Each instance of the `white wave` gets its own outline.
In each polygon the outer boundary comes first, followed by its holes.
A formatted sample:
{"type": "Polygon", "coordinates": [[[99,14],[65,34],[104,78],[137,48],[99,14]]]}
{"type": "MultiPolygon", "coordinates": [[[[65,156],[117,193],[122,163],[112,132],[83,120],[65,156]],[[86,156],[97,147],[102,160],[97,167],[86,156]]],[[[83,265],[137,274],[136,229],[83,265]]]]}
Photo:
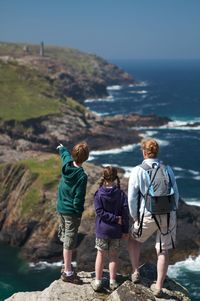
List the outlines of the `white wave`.
{"type": "Polygon", "coordinates": [[[135,94],[145,94],[149,93],[145,90],[140,90],[142,91],[130,91],[130,93],[135,94]]]}
{"type": "Polygon", "coordinates": [[[190,169],[187,171],[194,175],[199,175],[200,174],[199,171],[191,170],[190,169]]]}
{"type": "Polygon", "coordinates": [[[170,265],[168,271],[168,276],[172,278],[176,278],[183,273],[184,270],[187,271],[195,272],[200,273],[200,255],[196,257],[193,257],[191,256],[184,261],[181,261],[174,264],[175,265],[170,265]]]}
{"type": "MultiPolygon", "coordinates": [[[[108,112],[100,113],[90,109],[89,107],[85,107],[88,109],[94,114],[97,116],[106,116],[110,115],[110,112],[108,112]]],[[[113,113],[113,112],[112,111],[112,113],[113,113]]]]}
{"type": "Polygon", "coordinates": [[[159,133],[157,132],[159,131],[146,131],[145,134],[145,136],[151,137],[159,133]]]}
{"type": "Polygon", "coordinates": [[[146,81],[141,81],[143,82],[139,82],[134,84],[130,84],[129,87],[145,87],[149,85],[150,84],[146,81]]]}
{"type": "Polygon", "coordinates": [[[83,102],[87,103],[100,102],[113,102],[114,100],[113,96],[110,95],[110,96],[102,98],[92,99],[87,99],[83,102]]]}
{"type": "Polygon", "coordinates": [[[182,169],[184,168],[174,166],[173,169],[177,171],[184,171],[186,169],[182,169]]]}
{"type": "MultiPolygon", "coordinates": [[[[146,132],[145,130],[145,133],[140,134],[140,136],[146,139],[146,138],[151,137],[152,137],[158,133],[157,131],[151,131],[147,130],[146,132]]],[[[169,141],[161,139],[156,138],[156,140],[160,146],[165,146],[169,145],[169,141]]],[[[148,129],[150,129],[149,127],[148,129]]]]}
{"type": "MultiPolygon", "coordinates": [[[[29,267],[37,270],[42,270],[48,268],[58,268],[63,266],[63,262],[62,261],[50,263],[45,261],[39,261],[41,262],[33,263],[29,263],[29,267]]],[[[77,263],[76,262],[72,262],[72,266],[75,267],[76,267],[77,263]]]]}
{"type": "Polygon", "coordinates": [[[95,156],[91,156],[91,155],[90,153],[88,160],[86,161],[91,161],[95,160],[95,156]]]}
{"type": "Polygon", "coordinates": [[[191,178],[196,179],[198,180],[200,177],[200,172],[195,170],[181,168],[181,167],[174,166],[173,169],[176,171],[181,172],[185,174],[189,174],[193,176],[193,177],[191,178]]]}
{"type": "Polygon", "coordinates": [[[200,129],[200,125],[195,126],[193,125],[197,122],[200,122],[195,119],[193,121],[189,121],[175,120],[168,122],[169,123],[160,127],[161,128],[168,128],[172,129],[187,130],[198,130],[200,129]]]}
{"type": "Polygon", "coordinates": [[[64,264],[63,263],[62,261],[50,263],[45,261],[39,261],[41,262],[33,263],[29,263],[29,267],[32,268],[39,270],[41,270],[45,269],[49,267],[53,268],[53,267],[55,268],[60,267],[64,264]]]}
{"type": "Polygon", "coordinates": [[[90,154],[92,156],[98,156],[110,154],[118,154],[124,152],[130,152],[137,147],[137,144],[130,144],[128,145],[123,146],[120,148],[116,148],[107,150],[91,151],[90,154]]]}
{"type": "Polygon", "coordinates": [[[122,88],[122,86],[120,85],[112,85],[114,86],[109,86],[108,85],[107,90],[111,91],[109,90],[113,91],[112,90],[116,91],[117,90],[121,90],[122,88]]]}
{"type": "Polygon", "coordinates": [[[109,112],[101,113],[93,112],[98,116],[107,116],[111,114],[109,112]]]}
{"type": "Polygon", "coordinates": [[[193,198],[184,198],[184,200],[187,204],[192,206],[196,206],[200,207],[200,197],[199,199],[193,198]]]}

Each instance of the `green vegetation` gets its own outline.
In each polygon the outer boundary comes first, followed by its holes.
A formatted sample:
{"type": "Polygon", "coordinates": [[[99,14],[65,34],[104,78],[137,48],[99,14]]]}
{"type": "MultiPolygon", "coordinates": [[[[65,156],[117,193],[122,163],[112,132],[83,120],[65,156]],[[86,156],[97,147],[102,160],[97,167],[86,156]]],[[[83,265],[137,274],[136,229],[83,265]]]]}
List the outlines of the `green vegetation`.
{"type": "Polygon", "coordinates": [[[70,108],[73,110],[75,110],[79,112],[84,114],[86,111],[87,110],[85,106],[76,101],[71,98],[67,98],[67,104],[69,107],[70,108]]]}
{"type": "MultiPolygon", "coordinates": [[[[100,76],[102,72],[102,68],[100,67],[107,65],[107,62],[101,58],[96,56],[95,54],[88,54],[80,51],[76,49],[60,47],[54,46],[44,45],[44,55],[49,58],[55,60],[59,61],[66,65],[68,69],[79,74],[83,73],[85,75],[90,77],[95,75],[100,76]]],[[[1,43],[0,41],[0,55],[4,56],[9,55],[15,57],[24,57],[24,49],[23,51],[24,46],[28,46],[30,55],[38,56],[40,51],[40,44],[36,45],[31,44],[1,43]]]]}
{"type": "MultiPolygon", "coordinates": [[[[44,158],[32,159],[21,161],[17,164],[22,164],[26,166],[35,179],[30,187],[23,197],[22,202],[22,215],[26,215],[38,208],[39,202],[43,200],[46,191],[48,191],[48,195],[51,191],[54,192],[57,188],[60,175],[60,164],[59,157],[55,155],[51,155],[51,156],[45,159],[44,158]]],[[[48,201],[47,205],[50,206],[50,204],[48,201]]]]}
{"type": "Polygon", "coordinates": [[[30,119],[48,115],[61,113],[63,108],[63,104],[74,110],[84,114],[86,109],[78,103],[82,102],[84,98],[91,94],[91,97],[96,97],[96,93],[101,95],[106,93],[106,83],[115,83],[119,80],[128,77],[125,73],[121,71],[115,66],[110,64],[101,58],[93,54],[87,54],[75,49],[44,45],[44,57],[40,57],[40,44],[36,45],[26,44],[6,43],[0,42],[0,119],[5,120],[15,120],[19,122],[30,119]],[[79,102],[67,96],[77,97],[79,102]],[[97,85],[97,92],[93,91],[97,85]]]}
{"type": "Polygon", "coordinates": [[[0,114],[0,118],[4,120],[8,120],[13,119],[20,121],[32,118],[34,118],[50,114],[54,114],[59,112],[61,104],[59,100],[57,99],[46,96],[48,93],[52,93],[50,83],[35,70],[31,70],[25,67],[26,66],[21,66],[16,63],[5,63],[0,61],[0,108],[1,106],[0,114]]]}

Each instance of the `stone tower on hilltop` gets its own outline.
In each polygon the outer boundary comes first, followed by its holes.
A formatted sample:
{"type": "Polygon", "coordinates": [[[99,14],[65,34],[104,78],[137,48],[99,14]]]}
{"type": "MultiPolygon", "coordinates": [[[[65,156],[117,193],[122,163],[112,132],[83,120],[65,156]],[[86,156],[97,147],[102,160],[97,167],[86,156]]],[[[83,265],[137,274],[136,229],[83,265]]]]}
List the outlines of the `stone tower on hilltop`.
{"type": "Polygon", "coordinates": [[[44,54],[44,43],[43,40],[40,44],[40,56],[42,56],[43,58],[44,54]]]}

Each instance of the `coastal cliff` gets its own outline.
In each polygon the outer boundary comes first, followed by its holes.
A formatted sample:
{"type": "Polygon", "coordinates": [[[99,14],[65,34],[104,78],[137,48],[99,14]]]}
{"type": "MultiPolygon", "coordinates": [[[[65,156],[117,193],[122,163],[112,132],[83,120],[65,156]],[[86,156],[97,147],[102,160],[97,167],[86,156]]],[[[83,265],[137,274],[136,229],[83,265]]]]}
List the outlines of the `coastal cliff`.
{"type": "MultiPolygon", "coordinates": [[[[5,163],[0,165],[0,240],[8,243],[12,245],[19,246],[23,255],[31,261],[46,260],[53,261],[61,259],[62,249],[62,245],[58,239],[57,232],[59,220],[55,211],[56,203],[56,195],[57,187],[60,175],[60,163],[58,155],[54,155],[45,153],[32,152],[31,158],[13,163],[5,163]]],[[[95,237],[94,230],[95,218],[93,202],[94,193],[97,188],[102,169],[90,163],[85,163],[84,166],[88,175],[89,182],[88,183],[85,208],[80,228],[79,241],[79,247],[74,255],[80,269],[85,271],[92,270],[95,259],[96,251],[94,247],[95,237]]],[[[200,207],[190,206],[181,201],[178,212],[177,247],[176,251],[171,254],[171,262],[175,262],[186,258],[190,255],[197,255],[200,247],[200,207]]],[[[142,263],[149,259],[149,254],[151,254],[151,260],[155,262],[154,237],[142,248],[142,263]]],[[[126,244],[124,244],[120,252],[120,256],[123,262],[122,267],[123,271],[130,269],[130,263],[128,257],[126,244]]],[[[122,188],[127,192],[127,179],[123,177],[122,170],[120,174],[122,188]]]]}
{"type": "MultiPolygon", "coordinates": [[[[0,147],[0,241],[20,247],[21,255],[31,261],[46,260],[50,262],[60,260],[62,255],[62,245],[57,237],[58,217],[55,211],[57,186],[60,176],[60,161],[56,151],[57,144],[61,142],[70,149],[77,142],[81,140],[87,140],[91,150],[106,150],[120,147],[129,144],[139,143],[141,139],[140,127],[156,127],[168,124],[170,119],[153,115],[149,116],[142,116],[137,114],[119,115],[112,117],[101,117],[89,111],[84,105],[83,101],[87,98],[104,97],[108,95],[106,86],[120,84],[120,85],[135,84],[134,79],[114,65],[110,64],[94,55],[84,54],[76,50],[53,47],[46,47],[44,56],[38,56],[39,46],[29,45],[29,50],[22,51],[24,45],[16,44],[0,43],[0,79],[1,83],[0,98],[0,147]]],[[[93,195],[97,188],[101,167],[86,162],[85,166],[89,180],[86,198],[85,210],[80,228],[79,241],[79,247],[73,257],[78,263],[78,270],[92,271],[96,253],[94,246],[94,220],[93,195]]],[[[179,210],[177,252],[172,253],[171,262],[185,259],[189,255],[197,255],[199,251],[200,223],[199,219],[200,208],[187,205],[181,201],[179,210]]],[[[120,253],[121,265],[120,272],[130,272],[130,264],[125,243],[120,253]]],[[[152,262],[155,261],[153,239],[144,246],[141,257],[144,263],[151,253],[152,262]]],[[[123,172],[121,169],[122,187],[127,192],[127,179],[123,177],[123,172]]],[[[130,292],[130,283],[126,283],[119,288],[119,293],[128,287],[130,292]]],[[[53,289],[60,286],[62,282],[58,281],[52,285],[53,289]]],[[[23,300],[23,296],[19,294],[16,300],[23,300]]],[[[42,293],[38,293],[38,298],[43,297],[42,293]]],[[[49,295],[53,292],[47,289],[49,295]]],[[[111,294],[108,300],[113,300],[111,294]]]]}

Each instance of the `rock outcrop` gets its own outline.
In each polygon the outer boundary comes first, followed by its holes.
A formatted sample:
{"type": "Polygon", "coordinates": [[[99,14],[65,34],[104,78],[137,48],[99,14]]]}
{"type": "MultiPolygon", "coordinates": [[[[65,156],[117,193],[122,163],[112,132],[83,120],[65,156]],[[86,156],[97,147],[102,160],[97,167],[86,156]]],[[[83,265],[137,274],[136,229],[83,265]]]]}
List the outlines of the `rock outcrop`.
{"type": "Polygon", "coordinates": [[[84,140],[88,142],[91,150],[101,150],[117,148],[129,144],[138,143],[141,139],[138,127],[143,126],[161,126],[166,124],[169,122],[169,118],[160,117],[153,115],[147,116],[143,116],[136,114],[122,115],[118,115],[114,117],[101,117],[97,116],[91,112],[73,110],[67,107],[63,107],[63,112],[59,115],[49,116],[18,122],[13,120],[9,121],[0,121],[0,142],[1,148],[0,157],[0,161],[8,161],[9,157],[22,159],[23,155],[26,157],[26,152],[31,150],[34,151],[46,151],[54,153],[57,145],[61,142],[66,145],[71,146],[80,141],[84,140]]]}
{"type": "MultiPolygon", "coordinates": [[[[61,259],[62,249],[62,245],[57,237],[57,232],[59,220],[55,210],[57,185],[60,177],[60,162],[58,156],[50,154],[33,152],[30,154],[33,158],[14,163],[6,163],[0,166],[0,240],[20,247],[23,255],[31,261],[46,260],[53,261],[61,259]]],[[[87,271],[92,270],[95,262],[96,251],[94,247],[95,241],[95,235],[94,231],[95,217],[93,203],[93,197],[98,185],[98,181],[101,174],[102,168],[86,162],[85,166],[89,180],[86,199],[85,208],[80,228],[79,242],[79,246],[74,256],[78,263],[79,269],[87,271]]],[[[200,247],[200,207],[190,206],[181,201],[178,212],[177,247],[175,251],[171,254],[171,263],[187,258],[190,255],[198,255],[200,247]]],[[[154,248],[154,236],[142,247],[141,259],[143,263],[150,258],[155,262],[156,256],[154,248]]],[[[124,242],[120,251],[121,271],[128,272],[130,269],[130,263],[126,243],[124,242]]],[[[127,192],[127,179],[120,174],[122,188],[127,192]]]]}
{"type": "Polygon", "coordinates": [[[156,267],[150,264],[145,264],[140,270],[142,276],[142,280],[141,284],[134,284],[129,280],[127,276],[118,275],[118,281],[120,285],[113,293],[108,288],[108,272],[104,271],[104,286],[101,293],[94,292],[90,284],[94,276],[94,273],[86,272],[82,272],[78,273],[84,283],[81,285],[77,285],[63,282],[62,280],[56,280],[46,289],[40,292],[25,292],[17,293],[4,301],[8,301],[81,301],[145,301],[150,300],[154,301],[158,300],[162,301],[166,299],[170,301],[174,300],[185,301],[191,301],[187,290],[177,283],[168,277],[165,281],[163,290],[162,297],[158,299],[154,297],[149,287],[156,278],[156,267]]]}

